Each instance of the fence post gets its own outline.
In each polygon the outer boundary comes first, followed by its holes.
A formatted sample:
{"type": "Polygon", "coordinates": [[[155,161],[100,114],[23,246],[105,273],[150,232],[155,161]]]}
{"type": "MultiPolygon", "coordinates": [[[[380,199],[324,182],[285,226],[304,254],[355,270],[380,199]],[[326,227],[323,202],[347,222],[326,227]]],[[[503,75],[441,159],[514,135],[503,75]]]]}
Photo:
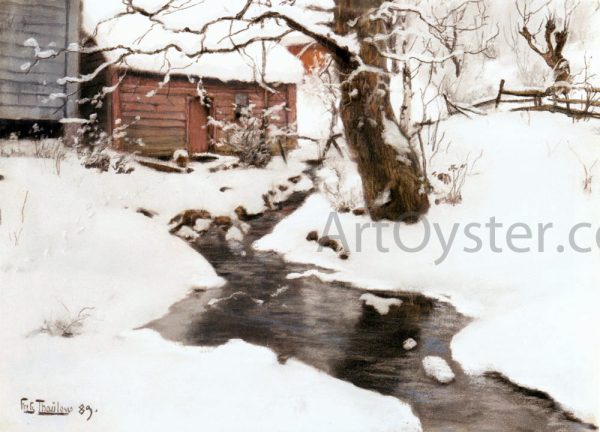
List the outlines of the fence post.
{"type": "Polygon", "coordinates": [[[503,91],[505,83],[505,81],[503,78],[500,82],[500,83],[498,94],[495,103],[495,108],[498,108],[499,104],[500,104],[501,98],[503,91]]]}

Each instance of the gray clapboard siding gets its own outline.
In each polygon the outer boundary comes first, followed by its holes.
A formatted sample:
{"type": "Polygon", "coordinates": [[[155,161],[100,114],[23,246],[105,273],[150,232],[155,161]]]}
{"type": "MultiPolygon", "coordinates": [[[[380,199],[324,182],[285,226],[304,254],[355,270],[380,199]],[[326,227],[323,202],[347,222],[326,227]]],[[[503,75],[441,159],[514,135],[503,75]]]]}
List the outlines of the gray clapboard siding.
{"type": "Polygon", "coordinates": [[[61,85],[56,81],[65,76],[76,76],[78,71],[78,54],[61,54],[55,58],[42,60],[35,63],[34,50],[23,43],[30,38],[34,38],[39,44],[42,50],[51,49],[62,50],[70,43],[78,41],[80,11],[79,0],[1,0],[0,19],[0,119],[58,120],[66,116],[71,117],[77,115],[77,102],[78,86],[73,84],[61,85]],[[52,99],[48,97],[53,93],[64,93],[73,95],[72,101],[66,103],[61,99],[52,99]],[[29,71],[23,71],[22,66],[27,63],[34,64],[29,71]]]}

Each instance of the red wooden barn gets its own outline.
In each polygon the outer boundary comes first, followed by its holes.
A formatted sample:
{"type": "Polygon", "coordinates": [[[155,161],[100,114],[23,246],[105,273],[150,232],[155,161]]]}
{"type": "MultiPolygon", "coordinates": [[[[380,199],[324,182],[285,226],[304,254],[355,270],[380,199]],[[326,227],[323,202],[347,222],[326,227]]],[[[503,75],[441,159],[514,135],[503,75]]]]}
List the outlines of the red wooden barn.
{"type": "Polygon", "coordinates": [[[327,66],[327,58],[328,51],[320,45],[314,42],[309,42],[303,43],[295,43],[287,45],[287,49],[295,56],[301,60],[304,66],[306,72],[310,72],[315,69],[317,70],[321,70],[327,66]]]}
{"type": "MultiPolygon", "coordinates": [[[[170,49],[160,54],[148,55],[136,54],[119,62],[120,50],[108,50],[101,53],[82,53],[80,64],[81,75],[92,75],[100,68],[102,72],[82,84],[81,97],[88,102],[82,105],[82,112],[85,117],[95,113],[100,127],[113,136],[115,145],[120,150],[141,152],[142,154],[161,157],[170,156],[176,149],[186,149],[193,153],[231,150],[223,142],[223,125],[238,121],[241,112],[249,107],[257,114],[266,107],[277,107],[270,124],[280,127],[293,127],[296,120],[296,85],[303,77],[303,64],[282,46],[272,43],[265,46],[256,42],[240,52],[204,55],[192,59],[176,50],[170,49]],[[265,71],[258,65],[266,64],[265,71]],[[103,99],[97,96],[106,93],[103,99]]],[[[197,42],[180,34],[166,34],[165,30],[157,31],[144,16],[133,15],[102,22],[102,13],[96,13],[104,2],[88,0],[84,2],[83,25],[84,35],[95,34],[90,43],[103,49],[120,45],[133,46],[141,50],[155,49],[157,45],[175,42],[185,47],[197,42]]],[[[286,145],[294,145],[291,139],[286,145]]]]}

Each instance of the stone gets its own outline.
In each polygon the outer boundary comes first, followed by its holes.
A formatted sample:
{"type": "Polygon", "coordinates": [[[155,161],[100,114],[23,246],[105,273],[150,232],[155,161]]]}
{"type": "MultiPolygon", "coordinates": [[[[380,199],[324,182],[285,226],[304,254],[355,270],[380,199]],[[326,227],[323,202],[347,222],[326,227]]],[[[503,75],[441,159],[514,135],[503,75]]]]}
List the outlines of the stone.
{"type": "Polygon", "coordinates": [[[168,225],[176,224],[170,231],[172,234],[178,232],[182,227],[186,226],[190,228],[194,227],[198,219],[211,219],[211,213],[205,210],[187,210],[173,217],[168,225]]]}
{"type": "Polygon", "coordinates": [[[447,384],[451,382],[455,379],[455,375],[446,361],[442,358],[438,356],[426,356],[422,361],[425,372],[426,375],[434,379],[438,382],[442,384],[447,384]]]}
{"type": "Polygon", "coordinates": [[[142,208],[139,208],[135,211],[149,218],[152,218],[157,215],[157,213],[153,211],[142,208]]]}
{"type": "Polygon", "coordinates": [[[307,234],[306,239],[308,241],[318,241],[319,237],[317,231],[313,231],[315,230],[311,231],[307,234]]]}
{"type": "Polygon", "coordinates": [[[218,216],[213,219],[213,223],[217,226],[227,230],[232,226],[232,221],[231,217],[227,216],[218,216]]]}
{"type": "Polygon", "coordinates": [[[336,252],[340,252],[341,251],[341,247],[339,243],[334,239],[332,239],[327,236],[323,236],[325,237],[321,237],[318,241],[318,244],[323,247],[329,248],[336,252]]]}
{"type": "Polygon", "coordinates": [[[409,351],[413,349],[417,346],[417,342],[412,338],[408,338],[403,342],[402,346],[404,350],[409,351]]]}
{"type": "Polygon", "coordinates": [[[259,217],[262,216],[262,213],[252,214],[248,213],[245,207],[242,206],[238,206],[234,211],[240,221],[250,221],[259,217]]]}

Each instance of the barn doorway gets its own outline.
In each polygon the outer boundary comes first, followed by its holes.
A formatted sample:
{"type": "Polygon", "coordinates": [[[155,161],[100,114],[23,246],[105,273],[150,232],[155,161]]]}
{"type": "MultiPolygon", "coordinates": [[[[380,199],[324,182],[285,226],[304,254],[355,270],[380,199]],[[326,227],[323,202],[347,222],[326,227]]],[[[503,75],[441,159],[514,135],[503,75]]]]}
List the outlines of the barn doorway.
{"type": "Polygon", "coordinates": [[[188,150],[190,154],[197,153],[207,152],[209,148],[208,129],[208,108],[200,102],[200,98],[193,98],[189,100],[187,122],[187,126],[188,150]]]}

